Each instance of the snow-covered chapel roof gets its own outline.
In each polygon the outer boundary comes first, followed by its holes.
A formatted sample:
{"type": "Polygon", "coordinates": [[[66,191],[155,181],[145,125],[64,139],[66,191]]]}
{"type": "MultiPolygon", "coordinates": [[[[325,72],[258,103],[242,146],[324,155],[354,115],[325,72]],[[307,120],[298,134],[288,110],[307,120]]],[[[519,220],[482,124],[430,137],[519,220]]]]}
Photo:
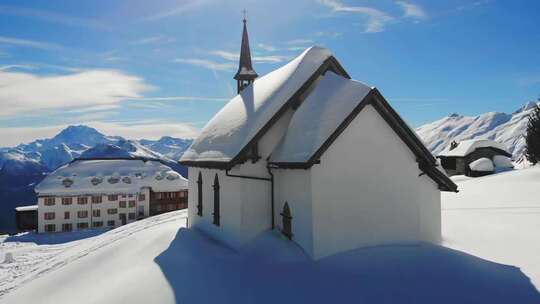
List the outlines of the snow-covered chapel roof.
{"type": "Polygon", "coordinates": [[[270,161],[275,163],[292,162],[307,162],[347,117],[364,99],[371,90],[371,87],[359,82],[345,78],[331,72],[327,72],[314,90],[306,99],[294,114],[289,124],[288,130],[282,141],[275,149],[271,155],[270,161]]]}
{"type": "Polygon", "coordinates": [[[304,51],[301,55],[282,67],[258,79],[231,100],[208,122],[190,148],[183,155],[180,161],[186,164],[193,161],[202,162],[228,162],[234,159],[241,151],[256,135],[284,106],[332,55],[329,50],[318,47],[312,47],[304,51]]]}
{"type": "Polygon", "coordinates": [[[170,192],[179,191],[188,187],[188,183],[186,179],[169,167],[163,164],[158,160],[130,159],[104,159],[86,160],[80,159],[67,164],[59,168],[50,174],[40,183],[35,188],[35,192],[41,195],[59,195],[110,194],[133,193],[139,192],[141,188],[148,187],[157,192],[170,192]]]}
{"type": "Polygon", "coordinates": [[[450,145],[443,150],[438,156],[449,157],[462,157],[467,155],[479,148],[492,148],[503,151],[506,156],[511,157],[511,154],[507,152],[507,148],[501,143],[492,140],[484,139],[472,139],[460,141],[456,147],[452,149],[450,145]]]}
{"type": "Polygon", "coordinates": [[[347,73],[333,56],[329,50],[318,47],[312,47],[284,66],[256,80],[228,103],[204,128],[199,136],[184,154],[179,163],[189,166],[229,169],[235,165],[244,162],[247,154],[262,134],[287,110],[291,108],[295,110],[283,138],[270,154],[269,165],[285,168],[309,168],[316,163],[323,153],[367,104],[371,104],[415,155],[420,169],[438,184],[440,189],[448,191],[456,191],[457,187],[437,166],[436,160],[415,133],[392,108],[377,89],[350,79],[347,73]]]}

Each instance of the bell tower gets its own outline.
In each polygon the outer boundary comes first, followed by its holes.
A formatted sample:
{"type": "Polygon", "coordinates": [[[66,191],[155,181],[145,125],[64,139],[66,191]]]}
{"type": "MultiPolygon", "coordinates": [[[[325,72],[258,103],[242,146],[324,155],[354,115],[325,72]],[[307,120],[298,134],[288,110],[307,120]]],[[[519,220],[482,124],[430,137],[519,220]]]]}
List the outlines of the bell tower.
{"type": "Polygon", "coordinates": [[[242,39],[241,46],[239,62],[239,67],[237,72],[234,77],[237,82],[237,93],[239,93],[256,79],[258,75],[255,71],[252,66],[249,42],[247,29],[246,10],[244,10],[243,27],[242,39]]]}

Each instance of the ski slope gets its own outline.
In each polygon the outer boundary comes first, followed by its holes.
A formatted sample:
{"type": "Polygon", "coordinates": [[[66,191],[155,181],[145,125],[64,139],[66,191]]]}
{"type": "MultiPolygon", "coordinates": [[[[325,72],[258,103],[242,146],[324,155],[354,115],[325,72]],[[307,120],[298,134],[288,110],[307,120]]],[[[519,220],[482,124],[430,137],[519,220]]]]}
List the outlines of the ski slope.
{"type": "Polygon", "coordinates": [[[146,219],[106,232],[90,232],[86,234],[27,235],[0,240],[0,303],[263,303],[328,303],[343,302],[366,303],[540,303],[540,186],[540,167],[513,171],[475,179],[459,176],[454,179],[460,187],[459,194],[443,193],[443,227],[444,247],[425,244],[405,244],[364,248],[312,261],[292,242],[287,241],[275,232],[265,233],[238,253],[207,238],[196,231],[184,229],[186,222],[186,211],[177,211],[146,219]],[[7,252],[11,252],[15,261],[11,263],[2,263],[7,252]],[[67,236],[78,240],[66,241],[67,236]]]}

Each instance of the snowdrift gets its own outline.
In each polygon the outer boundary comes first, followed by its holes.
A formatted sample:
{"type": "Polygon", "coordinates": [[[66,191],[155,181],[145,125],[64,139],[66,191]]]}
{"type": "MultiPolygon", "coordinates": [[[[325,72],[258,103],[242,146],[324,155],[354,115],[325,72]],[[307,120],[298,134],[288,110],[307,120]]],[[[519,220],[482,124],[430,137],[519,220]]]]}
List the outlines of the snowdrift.
{"type": "Polygon", "coordinates": [[[172,212],[140,221],[109,231],[102,231],[96,235],[80,235],[80,239],[62,242],[61,235],[24,235],[4,240],[0,252],[0,261],[4,260],[5,252],[11,252],[15,262],[0,264],[0,303],[171,303],[328,303],[343,302],[366,303],[540,303],[540,296],[536,286],[540,286],[540,243],[537,236],[540,230],[539,195],[540,168],[532,168],[472,179],[459,180],[460,193],[443,193],[443,225],[444,247],[427,244],[406,244],[358,249],[314,261],[308,258],[299,247],[276,232],[265,233],[238,252],[223,246],[195,230],[185,229],[186,211],[172,212]]]}

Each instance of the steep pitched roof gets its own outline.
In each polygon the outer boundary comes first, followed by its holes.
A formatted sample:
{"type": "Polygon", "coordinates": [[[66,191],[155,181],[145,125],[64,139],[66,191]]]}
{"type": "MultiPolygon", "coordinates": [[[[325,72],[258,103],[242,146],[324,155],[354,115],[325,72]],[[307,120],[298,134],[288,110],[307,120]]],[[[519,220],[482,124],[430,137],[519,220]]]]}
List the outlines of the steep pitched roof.
{"type": "Polygon", "coordinates": [[[245,151],[251,143],[255,141],[290,107],[318,76],[328,69],[334,70],[342,75],[349,76],[328,50],[320,47],[311,47],[286,65],[256,80],[239,94],[232,99],[208,122],[192,145],[182,156],[180,163],[186,165],[212,167],[230,167],[239,162],[241,152],[245,151]]]}
{"type": "Polygon", "coordinates": [[[492,148],[500,151],[504,155],[511,158],[511,153],[507,152],[507,148],[501,143],[492,140],[484,139],[473,139],[469,140],[464,140],[458,143],[457,147],[450,149],[450,145],[437,156],[446,157],[462,157],[467,155],[479,148],[492,148]]]}
{"type": "Polygon", "coordinates": [[[293,116],[286,134],[280,143],[276,147],[269,159],[270,164],[278,168],[307,169],[319,162],[321,156],[364,108],[368,104],[372,105],[382,117],[415,155],[420,170],[436,182],[442,191],[457,191],[457,185],[451,180],[438,167],[436,160],[415,133],[402,119],[389,104],[376,88],[370,88],[359,82],[341,77],[332,73],[328,72],[293,116]]]}
{"type": "Polygon", "coordinates": [[[370,87],[360,82],[348,79],[328,71],[294,114],[289,124],[288,129],[280,144],[278,144],[272,153],[270,158],[270,162],[279,163],[303,163],[307,162],[362,100],[371,91],[370,87]]]}
{"type": "Polygon", "coordinates": [[[252,63],[249,42],[248,34],[247,29],[246,18],[243,21],[243,30],[241,46],[239,65],[238,71],[234,77],[234,79],[239,80],[251,80],[257,78],[257,74],[253,68],[252,63]]]}

